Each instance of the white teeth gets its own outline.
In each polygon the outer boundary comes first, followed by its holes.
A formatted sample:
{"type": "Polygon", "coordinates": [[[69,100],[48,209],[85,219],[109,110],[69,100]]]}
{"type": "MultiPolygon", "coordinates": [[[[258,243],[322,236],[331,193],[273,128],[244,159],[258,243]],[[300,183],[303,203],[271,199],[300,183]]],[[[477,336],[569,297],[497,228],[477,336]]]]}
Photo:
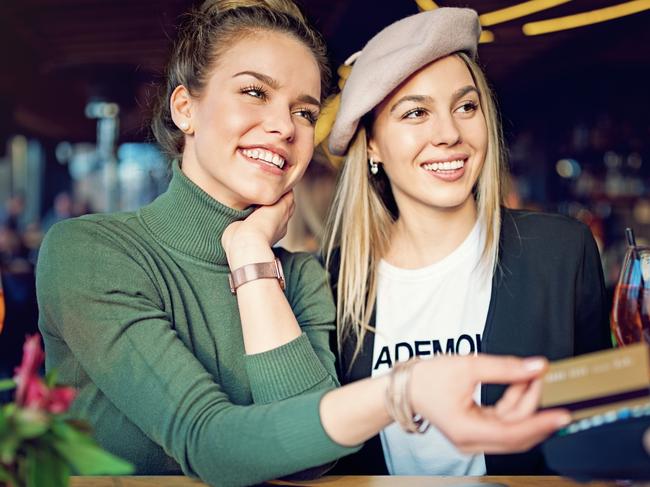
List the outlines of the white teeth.
{"type": "Polygon", "coordinates": [[[272,164],[282,169],[286,161],[280,156],[270,151],[263,149],[245,149],[241,152],[248,157],[255,159],[261,160],[268,163],[272,164]]]}
{"type": "Polygon", "coordinates": [[[457,161],[445,162],[441,162],[427,163],[422,165],[423,168],[428,171],[445,171],[456,170],[464,167],[465,160],[455,160],[457,161]]]}

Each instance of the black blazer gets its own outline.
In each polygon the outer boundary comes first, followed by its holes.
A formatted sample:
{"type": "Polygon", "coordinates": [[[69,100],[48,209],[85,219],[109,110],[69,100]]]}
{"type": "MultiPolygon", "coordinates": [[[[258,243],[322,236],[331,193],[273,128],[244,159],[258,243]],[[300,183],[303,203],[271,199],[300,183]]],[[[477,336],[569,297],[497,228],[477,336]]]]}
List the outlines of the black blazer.
{"type": "MultiPolygon", "coordinates": [[[[602,268],[596,244],[587,226],[572,219],[559,215],[503,209],[499,251],[499,264],[493,279],[491,298],[482,339],[481,352],[500,355],[509,354],[520,356],[543,355],[550,361],[612,347],[608,319],[609,305],[606,298],[602,268]]],[[[510,455],[485,455],[488,475],[524,475],[553,473],[546,467],[539,446],[525,453],[510,455]]],[[[359,452],[339,460],[332,474],[388,475],[379,435],[369,439],[359,452]]],[[[355,346],[353,339],[344,343],[338,369],[342,385],[371,375],[374,333],[366,333],[362,351],[350,368],[350,362],[355,346]]],[[[481,391],[481,404],[492,405],[502,396],[504,386],[483,385],[481,391]]],[[[338,277],[339,257],[337,253],[333,258],[329,269],[334,296],[338,277]]]]}

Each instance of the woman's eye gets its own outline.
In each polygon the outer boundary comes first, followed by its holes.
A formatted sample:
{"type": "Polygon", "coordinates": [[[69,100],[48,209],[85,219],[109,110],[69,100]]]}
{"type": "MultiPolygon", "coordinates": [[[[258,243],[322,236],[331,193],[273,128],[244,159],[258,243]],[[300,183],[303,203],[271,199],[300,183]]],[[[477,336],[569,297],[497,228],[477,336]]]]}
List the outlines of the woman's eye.
{"type": "Polygon", "coordinates": [[[403,115],[404,120],[405,119],[415,119],[420,118],[426,115],[426,110],[422,108],[416,108],[411,110],[410,110],[403,115]]]}
{"type": "Polygon", "coordinates": [[[312,110],[308,109],[304,108],[306,109],[300,109],[295,112],[298,116],[302,117],[309,121],[310,124],[315,124],[318,118],[318,116],[316,112],[312,110]]]}
{"type": "Polygon", "coordinates": [[[267,100],[268,96],[267,92],[260,86],[250,86],[244,88],[240,90],[241,93],[262,100],[267,100]]]}
{"type": "Polygon", "coordinates": [[[456,111],[460,113],[470,113],[476,111],[478,108],[478,104],[474,102],[466,102],[459,106],[456,111]]]}

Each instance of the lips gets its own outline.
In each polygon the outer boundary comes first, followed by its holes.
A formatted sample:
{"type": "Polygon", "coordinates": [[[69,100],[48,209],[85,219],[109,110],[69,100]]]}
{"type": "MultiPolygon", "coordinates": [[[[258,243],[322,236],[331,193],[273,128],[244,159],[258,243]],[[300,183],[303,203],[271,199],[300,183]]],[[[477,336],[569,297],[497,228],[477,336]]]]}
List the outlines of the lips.
{"type": "Polygon", "coordinates": [[[445,158],[440,158],[433,160],[429,160],[421,164],[420,167],[437,179],[447,182],[453,182],[462,178],[464,174],[469,157],[469,155],[460,153],[458,154],[453,154],[445,158]]]}

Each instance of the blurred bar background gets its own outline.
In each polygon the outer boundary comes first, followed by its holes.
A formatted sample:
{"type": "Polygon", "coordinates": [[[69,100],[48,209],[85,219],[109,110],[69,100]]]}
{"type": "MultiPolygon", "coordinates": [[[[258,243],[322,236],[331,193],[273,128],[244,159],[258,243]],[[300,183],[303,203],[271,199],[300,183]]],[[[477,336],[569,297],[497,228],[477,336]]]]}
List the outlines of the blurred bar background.
{"type": "MultiPolygon", "coordinates": [[[[168,163],[158,151],[148,127],[149,106],[163,71],[178,15],[194,3],[186,0],[4,0],[0,1],[0,267],[6,307],[5,331],[0,335],[0,377],[11,375],[25,334],[36,331],[37,310],[34,289],[34,268],[43,234],[58,220],[90,212],[134,210],[150,201],[167,187],[168,163]]],[[[328,41],[333,71],[381,28],[400,18],[434,6],[468,6],[480,12],[485,31],[478,55],[499,100],[512,175],[508,206],[565,213],[590,225],[600,247],[608,289],[615,285],[625,248],[623,227],[634,227],[639,244],[650,244],[650,0],[537,0],[530,2],[499,0],[430,1],[304,0],[299,4],[328,41]]],[[[297,210],[283,245],[293,250],[316,251],[337,173],[318,152],[297,192],[297,210]]]]}

